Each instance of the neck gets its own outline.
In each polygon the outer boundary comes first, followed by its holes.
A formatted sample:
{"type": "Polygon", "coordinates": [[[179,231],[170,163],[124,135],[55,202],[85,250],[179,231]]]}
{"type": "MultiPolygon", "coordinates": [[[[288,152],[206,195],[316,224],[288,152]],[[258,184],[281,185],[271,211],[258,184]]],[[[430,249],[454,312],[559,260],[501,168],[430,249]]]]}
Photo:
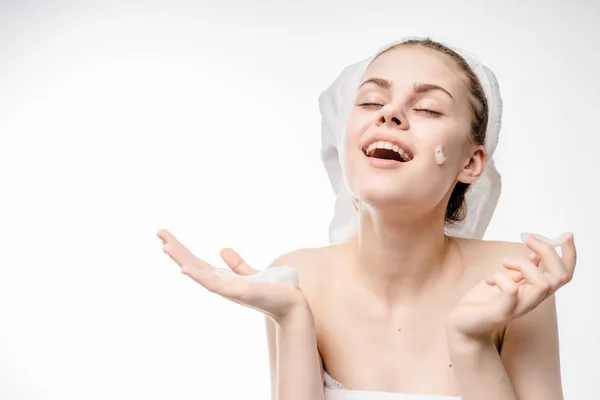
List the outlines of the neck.
{"type": "Polygon", "coordinates": [[[356,239],[357,259],[357,272],[371,290],[388,304],[416,301],[420,296],[442,280],[449,241],[444,232],[444,211],[434,213],[435,215],[409,217],[404,212],[401,218],[393,217],[400,213],[379,213],[372,210],[361,209],[359,219],[359,231],[356,239]]]}

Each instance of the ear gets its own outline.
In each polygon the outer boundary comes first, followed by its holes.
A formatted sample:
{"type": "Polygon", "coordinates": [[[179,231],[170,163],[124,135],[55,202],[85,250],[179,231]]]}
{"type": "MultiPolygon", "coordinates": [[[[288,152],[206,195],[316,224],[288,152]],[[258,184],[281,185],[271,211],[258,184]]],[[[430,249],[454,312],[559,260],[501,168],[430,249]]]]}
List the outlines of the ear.
{"type": "Polygon", "coordinates": [[[468,184],[470,184],[476,181],[482,173],[487,163],[487,152],[484,146],[478,144],[474,149],[467,163],[459,173],[457,177],[458,181],[468,184]]]}

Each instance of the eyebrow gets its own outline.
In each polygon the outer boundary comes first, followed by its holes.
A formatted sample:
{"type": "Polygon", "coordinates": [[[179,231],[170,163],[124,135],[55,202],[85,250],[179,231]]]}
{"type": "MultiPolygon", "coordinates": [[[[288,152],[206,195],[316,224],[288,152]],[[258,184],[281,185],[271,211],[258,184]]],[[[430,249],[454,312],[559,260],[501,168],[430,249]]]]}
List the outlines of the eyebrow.
{"type": "Polygon", "coordinates": [[[366,80],[361,84],[359,88],[367,84],[371,83],[384,89],[390,89],[392,85],[393,84],[389,81],[385,79],[381,78],[371,78],[366,80]]]}
{"type": "MultiPolygon", "coordinates": [[[[414,93],[425,93],[436,90],[441,91],[445,93],[454,101],[454,97],[447,90],[440,86],[434,84],[424,83],[413,83],[413,89],[414,93]]],[[[386,90],[392,88],[392,82],[388,80],[381,78],[371,78],[366,80],[361,84],[359,88],[369,83],[374,84],[379,87],[386,90]]]]}

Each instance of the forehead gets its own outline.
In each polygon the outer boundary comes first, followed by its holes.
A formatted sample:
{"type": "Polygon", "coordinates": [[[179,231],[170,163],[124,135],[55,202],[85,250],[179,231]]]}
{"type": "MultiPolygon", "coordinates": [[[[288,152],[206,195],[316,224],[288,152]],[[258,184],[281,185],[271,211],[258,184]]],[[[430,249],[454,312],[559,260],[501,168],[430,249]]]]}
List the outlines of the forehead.
{"type": "Polygon", "coordinates": [[[394,86],[412,85],[414,82],[435,84],[443,87],[450,91],[453,95],[463,91],[463,83],[459,68],[453,59],[449,56],[434,50],[416,46],[399,46],[379,55],[369,66],[365,72],[362,81],[374,77],[387,79],[393,82],[394,86]]]}

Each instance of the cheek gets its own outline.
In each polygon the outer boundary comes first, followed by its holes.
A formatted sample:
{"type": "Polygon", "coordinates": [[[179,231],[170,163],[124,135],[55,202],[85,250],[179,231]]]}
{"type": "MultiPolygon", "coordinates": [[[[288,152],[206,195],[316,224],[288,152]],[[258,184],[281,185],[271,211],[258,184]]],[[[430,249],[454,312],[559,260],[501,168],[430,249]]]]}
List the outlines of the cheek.
{"type": "Polygon", "coordinates": [[[353,112],[349,117],[342,136],[340,145],[339,147],[340,151],[339,155],[340,161],[344,167],[352,163],[351,160],[359,155],[361,137],[367,129],[369,125],[369,119],[362,115],[353,112]]]}
{"type": "Polygon", "coordinates": [[[374,115],[371,113],[365,112],[356,108],[353,108],[350,113],[347,120],[346,127],[345,136],[360,136],[360,134],[364,133],[374,121],[374,115]]]}
{"type": "Polygon", "coordinates": [[[436,150],[440,147],[443,154],[443,166],[452,170],[457,166],[463,162],[464,154],[464,145],[462,137],[455,131],[448,129],[436,129],[432,128],[426,131],[421,131],[415,134],[418,139],[418,147],[420,158],[427,158],[438,167],[436,159],[436,150]]]}
{"type": "Polygon", "coordinates": [[[359,157],[363,155],[361,154],[356,136],[349,132],[345,139],[341,144],[339,148],[339,152],[338,156],[343,176],[347,183],[350,185],[357,172],[357,167],[360,162],[359,157]]]}
{"type": "Polygon", "coordinates": [[[419,142],[419,155],[415,160],[418,164],[414,165],[415,169],[414,181],[419,182],[422,186],[419,195],[420,196],[436,204],[446,195],[456,180],[459,173],[462,169],[464,161],[462,144],[453,136],[453,132],[441,132],[424,139],[419,142]],[[436,147],[441,146],[445,160],[441,165],[437,163],[436,154],[436,147]]]}
{"type": "Polygon", "coordinates": [[[453,140],[447,140],[438,144],[442,146],[446,161],[445,161],[444,165],[448,171],[447,172],[455,175],[459,173],[464,166],[465,162],[465,144],[461,141],[455,139],[453,140]]]}

